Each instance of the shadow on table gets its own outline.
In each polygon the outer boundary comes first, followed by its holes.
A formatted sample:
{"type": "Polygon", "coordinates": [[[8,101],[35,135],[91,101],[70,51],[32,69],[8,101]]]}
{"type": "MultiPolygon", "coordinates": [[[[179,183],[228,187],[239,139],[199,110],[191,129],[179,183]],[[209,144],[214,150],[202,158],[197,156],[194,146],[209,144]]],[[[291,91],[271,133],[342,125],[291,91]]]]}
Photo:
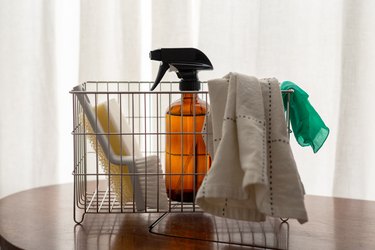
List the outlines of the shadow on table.
{"type": "Polygon", "coordinates": [[[289,223],[283,222],[279,219],[269,218],[264,222],[252,222],[228,219],[201,213],[188,214],[190,213],[173,214],[169,213],[162,218],[150,227],[150,232],[159,235],[177,238],[203,241],[207,241],[222,245],[241,246],[250,246],[271,249],[288,249],[289,235],[289,223]]]}
{"type": "Polygon", "coordinates": [[[216,248],[224,249],[228,248],[233,249],[237,247],[250,246],[265,249],[288,249],[289,241],[289,224],[278,219],[269,218],[263,223],[234,220],[218,217],[202,213],[167,213],[159,217],[149,214],[143,214],[135,216],[119,214],[117,215],[107,215],[93,216],[93,219],[86,218],[84,224],[75,226],[75,249],[123,249],[124,247],[135,248],[142,246],[149,236],[156,242],[155,250],[159,241],[155,241],[155,236],[160,237],[164,247],[169,244],[171,249],[177,244],[191,240],[207,244],[216,248]],[[130,226],[135,224],[142,225],[141,227],[130,226]]]}

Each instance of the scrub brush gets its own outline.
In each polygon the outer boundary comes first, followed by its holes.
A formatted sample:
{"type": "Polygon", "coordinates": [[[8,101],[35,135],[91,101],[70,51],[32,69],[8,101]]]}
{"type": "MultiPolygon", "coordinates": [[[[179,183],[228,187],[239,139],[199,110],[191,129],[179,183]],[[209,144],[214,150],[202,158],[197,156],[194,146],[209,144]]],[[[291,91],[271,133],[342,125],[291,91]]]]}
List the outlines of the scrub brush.
{"type": "MultiPolygon", "coordinates": [[[[86,118],[85,127],[89,141],[97,152],[99,159],[104,170],[110,176],[111,182],[111,187],[114,191],[119,201],[128,202],[135,200],[137,210],[142,212],[146,207],[163,209],[167,208],[168,201],[159,158],[155,156],[142,157],[138,144],[131,134],[131,130],[122,116],[120,107],[114,99],[97,105],[96,109],[91,106],[88,97],[84,94],[77,94],[78,98],[83,108],[86,118]],[[95,117],[95,109],[97,115],[95,117]]],[[[81,115],[82,120],[84,115],[81,115]]]]}
{"type": "MultiPolygon", "coordinates": [[[[81,123],[86,125],[85,126],[86,135],[92,147],[96,152],[98,156],[100,163],[105,173],[109,174],[111,179],[111,187],[114,191],[119,201],[121,201],[121,192],[124,203],[133,201],[133,196],[132,183],[129,174],[128,168],[125,164],[122,168],[119,164],[112,164],[108,159],[108,155],[104,151],[100,143],[97,143],[96,136],[102,136],[100,135],[95,135],[94,129],[93,129],[86,116],[86,121],[87,122],[83,123],[83,114],[81,114],[81,123]],[[122,170],[122,193],[121,190],[121,168],[122,170]]],[[[114,147],[115,145],[120,146],[119,142],[118,137],[113,135],[109,135],[109,141],[110,145],[117,154],[121,152],[116,152],[121,147],[114,147]]],[[[98,105],[98,122],[103,115],[99,111],[99,107],[103,105],[98,105]]],[[[126,151],[123,147],[121,154],[119,155],[127,155],[126,151]]],[[[113,133],[111,127],[109,131],[105,130],[102,132],[107,133],[113,133]]]]}

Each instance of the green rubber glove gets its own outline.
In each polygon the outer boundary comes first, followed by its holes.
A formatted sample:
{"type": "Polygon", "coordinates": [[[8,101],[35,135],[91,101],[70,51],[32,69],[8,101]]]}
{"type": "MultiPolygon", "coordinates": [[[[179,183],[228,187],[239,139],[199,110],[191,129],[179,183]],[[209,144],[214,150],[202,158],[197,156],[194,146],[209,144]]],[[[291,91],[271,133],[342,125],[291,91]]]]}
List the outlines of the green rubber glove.
{"type": "MultiPolygon", "coordinates": [[[[290,119],[292,127],[293,133],[299,145],[304,146],[311,146],[315,154],[320,149],[326,140],[329,134],[329,128],[325,124],[319,115],[310,103],[308,99],[309,95],[303,90],[294,83],[289,81],[285,81],[280,86],[281,90],[293,89],[295,91],[290,96],[290,119]]],[[[284,106],[285,111],[287,107],[287,95],[286,93],[282,95],[284,106]]]]}

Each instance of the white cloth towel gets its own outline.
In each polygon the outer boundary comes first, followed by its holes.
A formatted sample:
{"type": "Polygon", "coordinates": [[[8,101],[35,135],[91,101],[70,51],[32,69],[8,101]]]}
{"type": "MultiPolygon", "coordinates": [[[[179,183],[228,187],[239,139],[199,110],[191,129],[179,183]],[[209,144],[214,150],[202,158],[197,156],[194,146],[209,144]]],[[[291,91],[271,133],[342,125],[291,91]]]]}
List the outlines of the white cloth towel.
{"type": "Polygon", "coordinates": [[[218,216],[241,220],[260,221],[264,220],[266,216],[285,218],[296,218],[301,224],[308,220],[304,202],[304,191],[289,143],[279,83],[276,78],[260,79],[236,73],[230,73],[223,78],[209,81],[208,83],[210,102],[210,111],[204,127],[206,147],[212,158],[212,164],[197,194],[196,202],[204,211],[218,216]]]}

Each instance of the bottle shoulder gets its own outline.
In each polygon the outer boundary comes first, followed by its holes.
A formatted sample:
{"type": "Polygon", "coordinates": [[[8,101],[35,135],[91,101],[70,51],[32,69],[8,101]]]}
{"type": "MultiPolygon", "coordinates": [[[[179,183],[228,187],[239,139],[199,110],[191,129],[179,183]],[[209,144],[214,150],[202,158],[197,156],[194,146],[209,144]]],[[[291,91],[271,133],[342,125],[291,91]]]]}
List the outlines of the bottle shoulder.
{"type": "Polygon", "coordinates": [[[194,115],[204,115],[206,114],[209,107],[209,104],[205,101],[199,98],[195,97],[196,98],[182,98],[175,101],[169,106],[166,112],[167,114],[176,115],[181,115],[181,113],[184,115],[194,115]]]}

